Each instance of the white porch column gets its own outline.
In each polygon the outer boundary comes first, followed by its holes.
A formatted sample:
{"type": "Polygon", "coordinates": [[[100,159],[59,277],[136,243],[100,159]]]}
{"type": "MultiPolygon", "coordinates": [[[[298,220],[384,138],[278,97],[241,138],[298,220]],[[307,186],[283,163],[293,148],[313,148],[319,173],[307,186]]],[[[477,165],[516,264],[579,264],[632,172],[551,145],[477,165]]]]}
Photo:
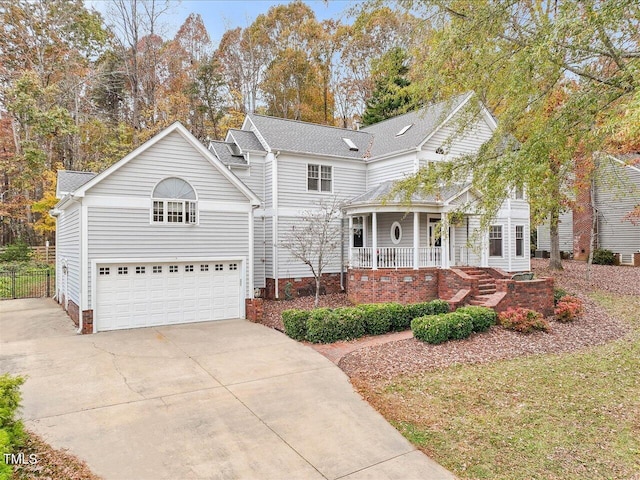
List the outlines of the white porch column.
{"type": "Polygon", "coordinates": [[[362,218],[362,226],[363,230],[362,234],[363,242],[363,247],[367,247],[368,243],[368,234],[367,230],[368,224],[368,215],[363,215],[362,218]]]}
{"type": "Polygon", "coordinates": [[[419,267],[419,249],[420,227],[419,212],[414,212],[413,227],[413,268],[417,270],[419,267]]]}
{"type": "Polygon", "coordinates": [[[441,216],[441,252],[442,268],[446,269],[450,268],[450,249],[449,226],[448,215],[444,212],[441,216]]]}
{"type": "Polygon", "coordinates": [[[352,265],[352,255],[354,245],[353,244],[353,217],[349,215],[348,220],[348,265],[351,269],[352,265]]]}
{"type": "Polygon", "coordinates": [[[374,211],[372,214],[372,258],[371,262],[373,270],[378,270],[377,245],[377,213],[374,211]]]}
{"type": "Polygon", "coordinates": [[[485,231],[482,235],[481,244],[481,267],[488,267],[489,249],[489,232],[485,231]]]}

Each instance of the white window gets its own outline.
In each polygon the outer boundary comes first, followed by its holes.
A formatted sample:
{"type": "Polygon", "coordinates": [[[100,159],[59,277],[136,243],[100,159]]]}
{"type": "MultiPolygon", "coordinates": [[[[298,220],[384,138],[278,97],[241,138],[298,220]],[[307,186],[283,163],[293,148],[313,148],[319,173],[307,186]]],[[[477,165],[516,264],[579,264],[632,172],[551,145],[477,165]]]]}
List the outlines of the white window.
{"type": "Polygon", "coordinates": [[[162,266],[153,266],[153,273],[162,273],[162,266]]]}
{"type": "Polygon", "coordinates": [[[517,257],[524,257],[524,226],[515,226],[515,230],[516,254],[517,257]]]}
{"type": "Polygon", "coordinates": [[[203,272],[208,272],[209,270],[209,265],[207,264],[201,264],[200,267],[200,271],[203,272]]]}
{"type": "Polygon", "coordinates": [[[514,198],[520,200],[524,199],[524,190],[522,186],[521,186],[514,188],[514,198]]]}
{"type": "Polygon", "coordinates": [[[332,166],[309,164],[307,174],[307,187],[308,191],[331,192],[332,190],[332,166]]]}
{"type": "Polygon", "coordinates": [[[223,264],[215,264],[214,269],[216,271],[222,271],[223,269],[223,264]]]}
{"type": "Polygon", "coordinates": [[[110,274],[110,270],[109,267],[100,267],[99,270],[99,275],[108,275],[110,274]]]}
{"type": "Polygon", "coordinates": [[[144,266],[136,266],[135,271],[136,274],[144,274],[146,269],[145,268],[144,266]]]}
{"type": "Polygon", "coordinates": [[[192,265],[185,265],[184,270],[186,272],[193,272],[194,270],[194,266],[192,265]]]}
{"type": "Polygon", "coordinates": [[[398,223],[397,221],[392,224],[390,232],[391,240],[393,244],[399,244],[401,240],[402,236],[402,228],[399,222],[398,223]]]}
{"type": "Polygon", "coordinates": [[[155,188],[153,192],[152,223],[191,224],[197,224],[197,208],[196,195],[194,190],[188,182],[178,178],[172,177],[161,181],[155,188]]]}
{"type": "Polygon", "coordinates": [[[128,267],[118,267],[118,274],[121,275],[127,275],[128,273],[128,267]]]}
{"type": "Polygon", "coordinates": [[[238,269],[238,264],[234,263],[233,263],[229,265],[229,270],[233,271],[238,269]]]}
{"type": "Polygon", "coordinates": [[[178,266],[176,265],[172,265],[170,266],[169,267],[169,273],[177,273],[178,271],[178,266]]]}
{"type": "Polygon", "coordinates": [[[502,257],[502,226],[498,225],[498,226],[495,225],[490,227],[489,238],[489,246],[490,250],[489,255],[495,257],[502,257]]]}

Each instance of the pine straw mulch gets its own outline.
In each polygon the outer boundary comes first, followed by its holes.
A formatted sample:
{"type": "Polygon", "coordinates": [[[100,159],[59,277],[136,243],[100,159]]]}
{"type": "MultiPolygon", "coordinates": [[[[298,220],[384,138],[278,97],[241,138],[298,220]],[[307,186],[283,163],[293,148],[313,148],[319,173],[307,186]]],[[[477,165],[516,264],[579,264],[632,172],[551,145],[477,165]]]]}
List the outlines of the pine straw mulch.
{"type": "Polygon", "coordinates": [[[101,480],[89,468],[84,462],[64,450],[54,449],[33,432],[26,431],[23,445],[14,453],[24,453],[25,464],[14,466],[12,480],[30,480],[34,479],[45,480],[101,480]],[[32,464],[28,462],[31,454],[34,454],[37,461],[32,464]]]}
{"type": "MultiPolygon", "coordinates": [[[[345,371],[355,385],[364,384],[384,384],[397,375],[418,373],[461,363],[468,364],[483,363],[529,355],[565,353],[592,346],[603,344],[622,337],[629,331],[629,327],[623,322],[609,316],[606,312],[587,296],[591,291],[600,290],[622,295],[640,295],[640,268],[601,266],[592,266],[590,281],[586,281],[586,264],[573,261],[564,261],[564,271],[550,275],[556,277],[556,285],[581,298],[586,306],[584,316],[572,323],[561,323],[551,320],[551,332],[538,332],[526,335],[494,326],[487,332],[475,335],[465,340],[448,342],[438,345],[430,345],[414,339],[403,340],[357,350],[345,356],[339,363],[340,368],[345,371]]],[[[532,261],[532,268],[538,276],[549,276],[546,261],[532,261]]]]}

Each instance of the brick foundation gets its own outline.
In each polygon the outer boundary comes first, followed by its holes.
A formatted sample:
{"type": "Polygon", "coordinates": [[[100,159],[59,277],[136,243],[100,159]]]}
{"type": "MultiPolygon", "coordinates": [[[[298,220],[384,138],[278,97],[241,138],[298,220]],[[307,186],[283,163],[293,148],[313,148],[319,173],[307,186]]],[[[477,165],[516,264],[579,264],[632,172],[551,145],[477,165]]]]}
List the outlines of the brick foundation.
{"type": "Polygon", "coordinates": [[[527,281],[517,281],[505,279],[496,281],[497,291],[507,293],[494,308],[499,313],[510,308],[515,308],[519,307],[528,308],[539,312],[546,316],[552,316],[554,311],[553,294],[554,283],[553,278],[543,278],[527,281]]]}
{"type": "MultiPolygon", "coordinates": [[[[294,278],[282,278],[278,279],[279,295],[279,299],[294,298],[315,295],[315,279],[312,277],[296,277],[294,278]]],[[[321,281],[321,295],[325,294],[338,293],[343,291],[340,284],[340,273],[328,273],[322,274],[321,281]]],[[[264,298],[269,299],[275,299],[275,280],[272,278],[266,278],[266,287],[264,290],[264,298]]],[[[347,275],[345,273],[345,289],[347,275]]]]}
{"type": "MultiPolygon", "coordinates": [[[[68,303],[67,313],[77,328],[79,325],[79,320],[80,310],[78,305],[76,305],[73,301],[69,300],[68,303]]],[[[65,302],[65,298],[63,295],[61,303],[64,309],[65,302]]]]}
{"type": "Polygon", "coordinates": [[[256,298],[252,299],[245,299],[245,315],[246,319],[252,322],[256,322],[260,323],[264,317],[264,300],[261,298],[256,298]]]}
{"type": "MultiPolygon", "coordinates": [[[[82,334],[93,333],[93,310],[87,310],[82,312],[82,334]]],[[[80,309],[78,305],[71,300],[69,300],[68,303],[67,313],[73,322],[76,327],[79,327],[80,309]]],[[[64,294],[60,298],[60,303],[64,309],[65,299],[64,294]]]]}
{"type": "Polygon", "coordinates": [[[85,334],[93,333],[93,310],[87,310],[82,312],[83,318],[83,326],[82,333],[85,334]]]}
{"type": "Polygon", "coordinates": [[[432,300],[438,298],[438,268],[430,269],[382,269],[378,270],[358,269],[348,269],[347,276],[349,284],[348,295],[349,300],[354,303],[371,303],[398,302],[403,304],[414,303],[432,300]]]}

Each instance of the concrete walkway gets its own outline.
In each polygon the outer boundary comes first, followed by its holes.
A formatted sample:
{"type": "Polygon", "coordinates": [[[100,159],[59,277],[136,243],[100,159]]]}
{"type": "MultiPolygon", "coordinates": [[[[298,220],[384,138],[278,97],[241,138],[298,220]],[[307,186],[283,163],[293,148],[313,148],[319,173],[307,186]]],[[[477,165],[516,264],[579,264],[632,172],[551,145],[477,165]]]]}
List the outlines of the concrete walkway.
{"type": "Polygon", "coordinates": [[[316,352],[267,327],[239,320],[142,329],[77,336],[64,312],[51,300],[17,300],[0,302],[0,371],[29,376],[23,388],[25,424],[56,448],[66,448],[85,461],[95,473],[107,479],[233,479],[237,478],[354,479],[453,479],[453,475],[420,453],[354,392],[347,378],[334,364],[316,352]]]}

